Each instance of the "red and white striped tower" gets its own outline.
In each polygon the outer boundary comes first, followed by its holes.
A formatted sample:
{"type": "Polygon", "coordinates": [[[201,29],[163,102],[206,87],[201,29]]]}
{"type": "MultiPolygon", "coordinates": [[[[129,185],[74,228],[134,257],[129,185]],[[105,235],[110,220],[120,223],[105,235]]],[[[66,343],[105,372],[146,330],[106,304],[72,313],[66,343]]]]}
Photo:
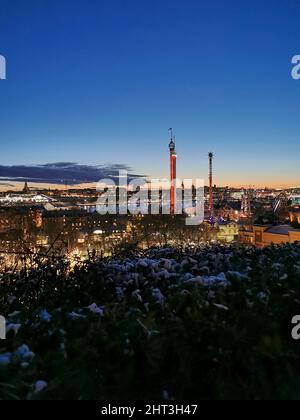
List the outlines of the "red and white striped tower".
{"type": "Polygon", "coordinates": [[[210,152],[209,155],[209,210],[211,214],[212,217],[214,212],[213,203],[213,158],[214,156],[212,152],[210,152]]]}
{"type": "Polygon", "coordinates": [[[170,214],[173,215],[175,214],[176,204],[176,187],[175,182],[177,174],[176,173],[176,166],[177,156],[175,148],[175,137],[173,137],[173,131],[174,130],[170,129],[171,135],[171,140],[169,145],[170,157],[170,214]]]}

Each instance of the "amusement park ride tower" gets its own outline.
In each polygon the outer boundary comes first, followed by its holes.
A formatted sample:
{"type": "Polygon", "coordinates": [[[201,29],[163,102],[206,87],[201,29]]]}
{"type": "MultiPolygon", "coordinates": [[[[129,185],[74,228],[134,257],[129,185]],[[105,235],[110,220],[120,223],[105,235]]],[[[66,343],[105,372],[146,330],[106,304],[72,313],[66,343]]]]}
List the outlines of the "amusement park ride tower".
{"type": "Polygon", "coordinates": [[[212,216],[214,215],[213,196],[213,160],[214,156],[212,152],[210,152],[208,158],[209,156],[209,207],[210,215],[212,216]]]}
{"type": "Polygon", "coordinates": [[[170,214],[173,215],[175,214],[176,204],[176,185],[175,185],[177,173],[176,175],[176,168],[177,156],[175,148],[175,137],[173,136],[173,132],[172,127],[169,131],[171,132],[171,139],[169,144],[170,158],[170,214]]]}

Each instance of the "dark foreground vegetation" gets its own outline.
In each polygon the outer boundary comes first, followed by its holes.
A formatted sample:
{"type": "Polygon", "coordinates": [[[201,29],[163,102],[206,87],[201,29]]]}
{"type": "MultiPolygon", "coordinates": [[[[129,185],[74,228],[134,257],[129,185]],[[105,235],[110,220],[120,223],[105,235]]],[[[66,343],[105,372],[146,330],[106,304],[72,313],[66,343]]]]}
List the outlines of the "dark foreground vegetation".
{"type": "Polygon", "coordinates": [[[212,248],[185,250],[166,249],[152,250],[143,255],[134,252],[121,260],[88,261],[71,268],[68,261],[62,260],[36,261],[36,267],[17,273],[2,273],[0,280],[0,314],[7,318],[7,340],[0,341],[0,399],[296,399],[300,398],[300,343],[291,339],[291,318],[300,313],[300,248],[297,244],[264,249],[264,250],[216,246],[212,248]]]}

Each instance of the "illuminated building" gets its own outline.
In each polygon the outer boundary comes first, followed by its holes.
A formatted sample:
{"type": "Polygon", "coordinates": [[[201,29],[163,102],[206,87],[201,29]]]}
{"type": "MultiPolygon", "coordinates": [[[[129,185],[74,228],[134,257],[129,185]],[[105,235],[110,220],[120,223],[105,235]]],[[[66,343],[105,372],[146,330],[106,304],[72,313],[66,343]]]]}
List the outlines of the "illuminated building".
{"type": "Polygon", "coordinates": [[[292,194],[290,197],[291,202],[292,202],[291,204],[296,206],[300,206],[300,195],[298,194],[292,194]]]}
{"type": "Polygon", "coordinates": [[[44,204],[48,203],[53,200],[48,197],[44,195],[24,194],[9,194],[4,197],[0,197],[0,205],[5,205],[9,204],[14,205],[25,205],[40,204],[44,204]]]}
{"type": "Polygon", "coordinates": [[[36,228],[40,228],[42,224],[42,212],[40,208],[22,207],[13,207],[11,208],[0,208],[0,233],[8,232],[13,230],[18,231],[22,231],[29,230],[34,227],[36,228]]]}
{"type": "Polygon", "coordinates": [[[269,225],[263,226],[255,225],[252,227],[244,227],[240,229],[239,234],[239,242],[243,244],[250,244],[254,245],[259,248],[262,248],[273,244],[294,243],[300,240],[300,229],[296,229],[289,225],[279,225],[275,226],[269,225]]]}
{"type": "Polygon", "coordinates": [[[250,217],[252,213],[251,212],[251,200],[250,195],[248,191],[244,191],[244,193],[242,197],[241,206],[241,210],[243,218],[244,217],[250,217]]]}
{"type": "Polygon", "coordinates": [[[230,243],[237,240],[239,236],[239,225],[233,222],[228,222],[230,223],[223,223],[218,226],[217,238],[218,240],[223,242],[230,243]]]}
{"type": "Polygon", "coordinates": [[[49,245],[49,238],[46,234],[42,232],[43,233],[39,233],[36,238],[36,244],[37,246],[46,247],[49,245]]]}
{"type": "Polygon", "coordinates": [[[300,224],[300,207],[297,207],[293,208],[290,212],[290,219],[291,223],[295,223],[295,222],[300,224]]]}
{"type": "Polygon", "coordinates": [[[224,221],[231,221],[236,222],[240,220],[242,214],[241,207],[241,202],[239,201],[230,201],[220,204],[216,204],[214,207],[214,215],[216,219],[216,220],[220,219],[224,221]]]}

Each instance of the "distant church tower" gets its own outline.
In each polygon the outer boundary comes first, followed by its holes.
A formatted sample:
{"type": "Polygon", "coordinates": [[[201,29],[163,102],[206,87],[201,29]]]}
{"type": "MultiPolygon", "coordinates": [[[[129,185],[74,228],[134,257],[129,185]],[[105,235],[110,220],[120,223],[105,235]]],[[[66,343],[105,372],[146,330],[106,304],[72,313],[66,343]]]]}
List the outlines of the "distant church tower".
{"type": "Polygon", "coordinates": [[[26,181],[22,192],[24,193],[22,194],[29,194],[30,193],[30,189],[29,189],[27,181],[26,181]]]}

